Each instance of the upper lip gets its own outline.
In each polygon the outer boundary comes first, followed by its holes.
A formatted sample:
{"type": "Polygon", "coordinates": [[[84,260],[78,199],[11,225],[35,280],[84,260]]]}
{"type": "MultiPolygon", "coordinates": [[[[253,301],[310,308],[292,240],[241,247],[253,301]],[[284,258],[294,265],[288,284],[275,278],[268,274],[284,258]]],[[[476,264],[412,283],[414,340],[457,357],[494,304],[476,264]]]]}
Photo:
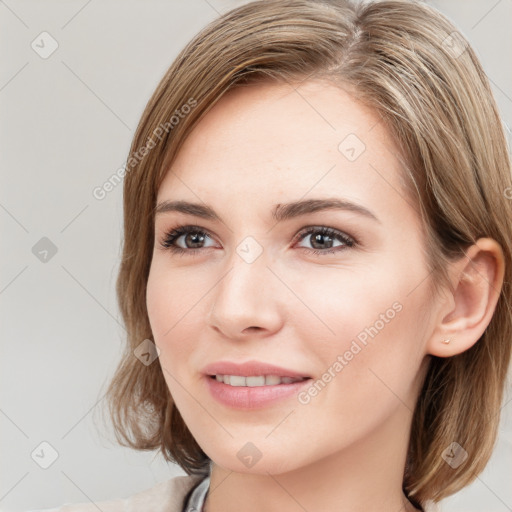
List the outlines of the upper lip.
{"type": "Polygon", "coordinates": [[[208,365],[203,368],[202,373],[209,375],[221,375],[252,376],[264,376],[273,375],[281,377],[304,378],[309,377],[309,375],[296,371],[276,366],[268,363],[255,361],[249,361],[242,363],[238,363],[227,361],[219,361],[208,365]]]}

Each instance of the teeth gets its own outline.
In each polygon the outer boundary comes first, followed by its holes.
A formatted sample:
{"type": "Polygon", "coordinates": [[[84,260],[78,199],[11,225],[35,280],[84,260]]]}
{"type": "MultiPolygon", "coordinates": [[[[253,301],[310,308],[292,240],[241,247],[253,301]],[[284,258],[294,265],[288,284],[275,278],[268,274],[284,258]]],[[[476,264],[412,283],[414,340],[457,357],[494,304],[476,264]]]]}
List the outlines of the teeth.
{"type": "Polygon", "coordinates": [[[242,376],[236,376],[230,375],[232,376],[228,376],[229,380],[229,383],[225,379],[225,383],[228,383],[232,386],[246,386],[246,378],[242,376]]]}
{"type": "Polygon", "coordinates": [[[276,376],[268,375],[270,376],[265,376],[265,385],[276,385],[281,383],[281,378],[277,376],[276,376]]]}
{"type": "Polygon", "coordinates": [[[251,376],[247,377],[243,376],[227,375],[215,375],[216,381],[236,387],[245,387],[268,386],[283,384],[288,384],[305,380],[305,378],[301,378],[281,377],[273,375],[261,376],[251,376]]]}
{"type": "Polygon", "coordinates": [[[264,386],[266,381],[264,376],[253,376],[249,377],[245,377],[246,385],[250,387],[259,386],[264,386]]]}

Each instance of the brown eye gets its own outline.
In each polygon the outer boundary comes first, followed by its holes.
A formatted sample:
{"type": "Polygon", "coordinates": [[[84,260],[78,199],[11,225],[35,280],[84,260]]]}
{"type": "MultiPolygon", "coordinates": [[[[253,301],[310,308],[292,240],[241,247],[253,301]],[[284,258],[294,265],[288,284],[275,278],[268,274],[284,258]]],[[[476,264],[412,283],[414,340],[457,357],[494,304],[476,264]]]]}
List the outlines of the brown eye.
{"type": "Polygon", "coordinates": [[[302,247],[308,251],[317,254],[335,253],[344,250],[348,247],[352,247],[356,244],[354,239],[337,230],[326,227],[316,227],[312,226],[300,234],[299,241],[309,238],[312,248],[302,247]],[[342,243],[335,246],[335,239],[342,243]]]}
{"type": "Polygon", "coordinates": [[[161,243],[163,247],[177,253],[194,253],[199,250],[206,247],[202,247],[206,240],[211,238],[207,232],[196,226],[180,226],[166,233],[161,243]],[[179,239],[183,239],[181,243],[185,246],[183,247],[177,244],[179,239]]]}
{"type": "MultiPolygon", "coordinates": [[[[312,248],[304,247],[300,248],[318,255],[324,255],[338,252],[357,245],[355,239],[335,229],[323,226],[310,226],[306,230],[301,232],[298,237],[299,242],[309,237],[312,248]]],[[[195,254],[203,249],[207,249],[212,246],[203,245],[209,240],[213,240],[209,233],[198,226],[179,226],[166,233],[163,239],[160,243],[162,247],[180,255],[195,254]]]]}

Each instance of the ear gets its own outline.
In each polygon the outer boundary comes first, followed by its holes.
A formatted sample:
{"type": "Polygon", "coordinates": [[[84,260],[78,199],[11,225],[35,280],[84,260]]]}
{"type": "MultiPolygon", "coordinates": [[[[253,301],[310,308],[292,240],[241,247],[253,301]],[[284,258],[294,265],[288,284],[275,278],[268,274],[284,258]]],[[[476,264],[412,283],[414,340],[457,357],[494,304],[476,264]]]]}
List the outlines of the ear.
{"type": "Polygon", "coordinates": [[[437,320],[431,337],[427,342],[426,349],[427,353],[440,357],[449,357],[464,352],[475,344],[484,332],[491,320],[501,291],[504,275],[504,258],[501,246],[494,240],[490,238],[481,238],[465,252],[464,256],[452,264],[450,272],[453,291],[447,290],[445,298],[440,304],[438,311],[437,320]],[[442,340],[451,340],[447,344],[442,340]]]}

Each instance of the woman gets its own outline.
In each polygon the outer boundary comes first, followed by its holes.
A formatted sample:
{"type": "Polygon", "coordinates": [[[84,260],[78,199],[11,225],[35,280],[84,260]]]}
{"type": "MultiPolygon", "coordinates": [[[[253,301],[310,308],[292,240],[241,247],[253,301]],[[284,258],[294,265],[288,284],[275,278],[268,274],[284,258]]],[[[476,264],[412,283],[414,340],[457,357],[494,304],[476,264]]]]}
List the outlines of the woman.
{"type": "Polygon", "coordinates": [[[124,180],[124,248],[116,292],[129,336],[126,351],[109,388],[110,410],[119,442],[137,449],[160,449],[168,461],[176,461],[190,476],[177,477],[129,498],[96,504],[67,505],[56,510],[289,511],[434,511],[439,501],[468,485],[485,468],[495,441],[511,343],[512,219],[510,163],[501,121],[485,74],[473,50],[447,19],[425,4],[401,0],[361,3],[344,0],[264,0],[234,9],[205,27],[177,57],[147,105],[132,143],[124,180]]]}

